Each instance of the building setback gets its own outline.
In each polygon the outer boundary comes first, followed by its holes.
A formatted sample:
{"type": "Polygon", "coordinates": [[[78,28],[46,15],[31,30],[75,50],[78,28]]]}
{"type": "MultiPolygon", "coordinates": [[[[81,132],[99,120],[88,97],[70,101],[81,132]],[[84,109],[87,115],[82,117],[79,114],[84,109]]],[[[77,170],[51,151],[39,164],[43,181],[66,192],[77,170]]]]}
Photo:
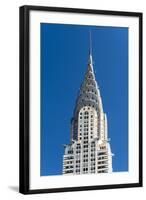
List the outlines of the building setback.
{"type": "Polygon", "coordinates": [[[63,166],[63,175],[78,174],[111,173],[112,171],[112,155],[109,141],[108,136],[108,130],[107,119],[106,115],[103,110],[102,101],[99,88],[96,81],[93,67],[92,54],[92,48],[90,47],[88,64],[87,71],[85,74],[85,77],[81,85],[79,93],[76,101],[76,105],[74,111],[74,115],[71,121],[71,131],[70,144],[64,145],[63,166]]]}

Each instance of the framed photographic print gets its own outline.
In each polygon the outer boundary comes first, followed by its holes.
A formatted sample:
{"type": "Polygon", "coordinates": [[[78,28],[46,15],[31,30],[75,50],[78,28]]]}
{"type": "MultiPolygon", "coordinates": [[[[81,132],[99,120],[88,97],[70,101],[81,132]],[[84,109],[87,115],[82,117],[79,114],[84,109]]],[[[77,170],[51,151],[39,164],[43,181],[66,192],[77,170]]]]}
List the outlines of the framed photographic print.
{"type": "Polygon", "coordinates": [[[20,192],[24,194],[51,192],[58,192],[133,187],[138,187],[142,186],[142,13],[133,12],[111,11],[67,8],[45,7],[37,6],[22,6],[20,9],[20,192]]]}

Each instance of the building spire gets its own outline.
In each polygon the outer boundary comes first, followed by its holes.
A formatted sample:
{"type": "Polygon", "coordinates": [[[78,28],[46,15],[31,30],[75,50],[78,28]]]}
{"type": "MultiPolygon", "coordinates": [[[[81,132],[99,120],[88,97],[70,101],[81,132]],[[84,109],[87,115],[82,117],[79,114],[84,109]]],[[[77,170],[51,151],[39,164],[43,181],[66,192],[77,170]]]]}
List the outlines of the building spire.
{"type": "Polygon", "coordinates": [[[89,37],[90,41],[90,45],[89,54],[92,55],[92,39],[91,30],[89,30],[89,35],[90,39],[89,37]]]}
{"type": "Polygon", "coordinates": [[[93,65],[92,52],[92,39],[91,30],[89,30],[89,55],[88,66],[88,70],[94,71],[93,70],[93,65]]]}

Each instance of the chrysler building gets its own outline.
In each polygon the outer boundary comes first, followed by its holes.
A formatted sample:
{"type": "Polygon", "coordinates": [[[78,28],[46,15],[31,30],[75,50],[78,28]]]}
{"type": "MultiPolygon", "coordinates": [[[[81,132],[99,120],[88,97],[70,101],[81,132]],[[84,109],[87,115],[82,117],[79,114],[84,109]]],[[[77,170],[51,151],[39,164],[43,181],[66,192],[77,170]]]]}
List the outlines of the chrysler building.
{"type": "Polygon", "coordinates": [[[108,135],[108,130],[107,117],[103,109],[102,101],[99,88],[97,83],[95,77],[93,66],[92,54],[91,39],[91,34],[90,36],[90,46],[88,62],[87,70],[83,81],[80,88],[77,98],[73,116],[71,120],[71,125],[70,144],[64,145],[63,166],[63,175],[80,174],[87,174],[108,173],[112,173],[112,155],[108,135]]]}

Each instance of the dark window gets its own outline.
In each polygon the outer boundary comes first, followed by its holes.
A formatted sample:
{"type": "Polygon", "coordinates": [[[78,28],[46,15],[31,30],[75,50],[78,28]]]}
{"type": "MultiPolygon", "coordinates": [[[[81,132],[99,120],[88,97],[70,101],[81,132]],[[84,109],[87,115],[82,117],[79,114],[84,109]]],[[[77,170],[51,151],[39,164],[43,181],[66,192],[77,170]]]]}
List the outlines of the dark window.
{"type": "Polygon", "coordinates": [[[95,145],[95,143],[93,141],[91,144],[91,147],[94,147],[95,145]]]}
{"type": "Polygon", "coordinates": [[[98,153],[99,157],[101,155],[106,155],[106,152],[102,152],[98,153]]]}
{"type": "Polygon", "coordinates": [[[95,148],[92,148],[91,151],[95,151],[95,148]]]}
{"type": "Polygon", "coordinates": [[[69,150],[68,153],[71,154],[73,153],[73,150],[69,150]]]}
{"type": "Polygon", "coordinates": [[[84,116],[84,119],[88,119],[89,117],[88,116],[84,116]]]}
{"type": "Polygon", "coordinates": [[[69,170],[64,173],[73,173],[73,170],[69,170]]]}

